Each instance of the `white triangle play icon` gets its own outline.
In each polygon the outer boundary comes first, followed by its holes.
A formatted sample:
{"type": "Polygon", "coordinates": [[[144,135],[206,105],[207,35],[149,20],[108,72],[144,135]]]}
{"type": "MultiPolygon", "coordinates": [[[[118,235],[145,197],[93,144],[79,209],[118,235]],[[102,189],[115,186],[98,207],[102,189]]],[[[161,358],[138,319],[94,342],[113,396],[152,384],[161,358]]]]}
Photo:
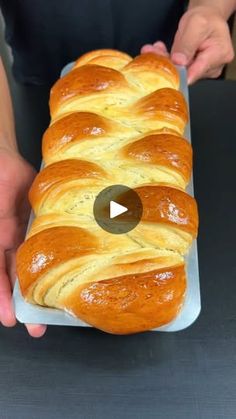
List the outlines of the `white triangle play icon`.
{"type": "Polygon", "coordinates": [[[128,211],[128,208],[125,207],[121,205],[114,201],[110,201],[110,217],[111,219],[116,217],[128,211]]]}

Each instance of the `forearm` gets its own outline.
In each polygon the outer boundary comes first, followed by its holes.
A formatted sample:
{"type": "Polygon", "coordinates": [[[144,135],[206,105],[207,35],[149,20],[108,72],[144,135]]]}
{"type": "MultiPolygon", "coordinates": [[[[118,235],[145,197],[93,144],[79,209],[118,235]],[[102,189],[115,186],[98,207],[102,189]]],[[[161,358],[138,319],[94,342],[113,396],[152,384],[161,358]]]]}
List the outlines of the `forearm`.
{"type": "Polygon", "coordinates": [[[218,10],[221,14],[226,20],[233,14],[236,9],[236,0],[190,0],[189,3],[189,9],[194,8],[192,7],[203,6],[212,7],[218,10]]]}
{"type": "Polygon", "coordinates": [[[8,83],[6,75],[1,58],[0,56],[0,148],[4,148],[10,150],[17,151],[17,145],[15,131],[14,118],[12,105],[8,83]]]}

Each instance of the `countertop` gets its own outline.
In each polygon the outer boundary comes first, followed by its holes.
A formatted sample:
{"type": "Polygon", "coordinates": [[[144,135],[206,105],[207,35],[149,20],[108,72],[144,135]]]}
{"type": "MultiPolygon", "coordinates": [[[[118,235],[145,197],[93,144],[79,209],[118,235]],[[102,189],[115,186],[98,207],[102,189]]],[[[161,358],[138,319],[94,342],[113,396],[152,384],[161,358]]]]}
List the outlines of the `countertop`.
{"type": "MultiPolygon", "coordinates": [[[[201,287],[202,311],[196,322],[186,330],[174,333],[158,333],[152,332],[123,337],[107,335],[97,330],[59,327],[50,327],[45,337],[40,340],[30,338],[21,324],[13,329],[0,328],[0,419],[79,419],[152,419],[232,419],[236,417],[236,226],[235,218],[236,196],[236,82],[222,81],[204,81],[191,88],[190,97],[193,145],[194,151],[194,185],[200,213],[200,231],[198,243],[201,287]]],[[[21,144],[22,153],[38,166],[40,160],[35,157],[39,152],[41,135],[48,122],[46,103],[47,91],[40,87],[33,89],[13,86],[18,138],[21,144]],[[30,148],[30,143],[34,150],[34,156],[30,148]]]]}

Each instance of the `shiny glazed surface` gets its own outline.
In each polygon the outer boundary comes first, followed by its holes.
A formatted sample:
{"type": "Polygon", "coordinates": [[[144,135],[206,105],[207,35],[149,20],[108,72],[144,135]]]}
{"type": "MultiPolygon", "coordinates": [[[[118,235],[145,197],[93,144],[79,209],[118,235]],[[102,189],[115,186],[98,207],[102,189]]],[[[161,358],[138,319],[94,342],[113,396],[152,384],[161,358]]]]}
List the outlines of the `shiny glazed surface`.
{"type": "Polygon", "coordinates": [[[37,175],[30,192],[30,198],[36,217],[26,240],[17,252],[17,269],[21,290],[26,300],[32,303],[64,310],[92,325],[110,333],[123,334],[140,332],[166,324],[176,317],[184,301],[186,282],[184,258],[197,234],[198,224],[198,214],[195,200],[184,192],[190,178],[192,169],[192,148],[182,136],[188,119],[187,105],[183,96],[178,90],[179,78],[176,69],[168,59],[151,54],[145,54],[134,59],[118,51],[102,50],[86,54],[78,59],[73,69],[53,86],[50,98],[51,124],[43,136],[43,153],[45,168],[37,175]],[[93,203],[98,193],[107,186],[122,183],[134,189],[140,196],[143,206],[143,216],[136,228],[120,237],[104,232],[96,223],[93,216],[93,203]]]}

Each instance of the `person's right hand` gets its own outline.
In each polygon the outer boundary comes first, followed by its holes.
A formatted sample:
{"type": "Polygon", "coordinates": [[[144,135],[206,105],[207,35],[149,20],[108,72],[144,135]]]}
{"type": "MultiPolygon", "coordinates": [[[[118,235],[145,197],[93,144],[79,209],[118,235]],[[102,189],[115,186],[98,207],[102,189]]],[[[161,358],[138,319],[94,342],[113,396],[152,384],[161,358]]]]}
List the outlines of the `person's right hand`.
{"type": "Polygon", "coordinates": [[[181,18],[179,24],[170,53],[168,51],[165,44],[161,41],[157,41],[152,45],[148,44],[143,46],[141,50],[142,53],[151,52],[166,56],[171,58],[174,64],[187,67],[188,83],[192,84],[198,80],[204,78],[216,78],[220,76],[225,65],[231,62],[234,57],[234,52],[227,20],[213,2],[210,6],[192,6],[181,18]]]}
{"type": "MultiPolygon", "coordinates": [[[[16,322],[12,300],[12,290],[16,276],[15,265],[15,256],[17,248],[24,239],[30,208],[28,201],[28,191],[35,176],[35,171],[30,164],[25,161],[17,152],[8,150],[0,147],[0,321],[3,326],[10,327],[14,326],[16,322]]],[[[46,327],[41,325],[26,325],[30,335],[34,337],[40,337],[45,333],[46,327]]]]}

